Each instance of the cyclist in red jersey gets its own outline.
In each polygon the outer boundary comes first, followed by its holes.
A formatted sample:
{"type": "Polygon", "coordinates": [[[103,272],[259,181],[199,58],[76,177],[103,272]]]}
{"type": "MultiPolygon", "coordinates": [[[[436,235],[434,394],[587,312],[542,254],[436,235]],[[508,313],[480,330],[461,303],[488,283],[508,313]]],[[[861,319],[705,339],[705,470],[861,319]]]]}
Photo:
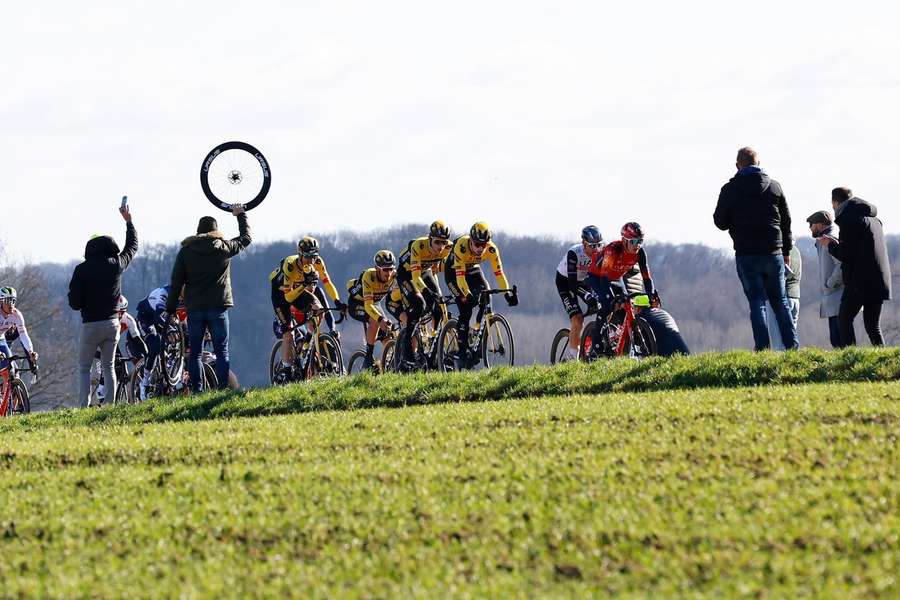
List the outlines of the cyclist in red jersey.
{"type": "Polygon", "coordinates": [[[628,222],[621,229],[622,239],[608,244],[596,258],[588,271],[587,282],[598,301],[599,307],[598,318],[606,319],[612,310],[614,295],[611,287],[612,283],[621,284],[622,277],[637,263],[641,273],[646,293],[658,303],[643,244],[643,230],[637,222],[628,222]]]}

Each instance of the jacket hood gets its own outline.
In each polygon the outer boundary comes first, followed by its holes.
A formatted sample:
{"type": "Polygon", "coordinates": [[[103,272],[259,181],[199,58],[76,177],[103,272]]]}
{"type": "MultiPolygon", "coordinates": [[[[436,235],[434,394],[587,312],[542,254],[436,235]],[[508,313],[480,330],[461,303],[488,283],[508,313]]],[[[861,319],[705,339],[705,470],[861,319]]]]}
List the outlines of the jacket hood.
{"type": "Polygon", "coordinates": [[[203,254],[206,254],[215,251],[215,242],[224,239],[223,234],[217,230],[212,232],[194,235],[186,238],[182,241],[182,247],[189,248],[193,251],[203,254]]]}
{"type": "Polygon", "coordinates": [[[848,218],[852,219],[856,218],[873,217],[877,217],[877,208],[873,205],[857,197],[852,197],[838,207],[839,216],[842,220],[848,218]]]}
{"type": "Polygon", "coordinates": [[[755,195],[761,194],[767,190],[771,184],[771,180],[767,173],[759,167],[752,166],[741,169],[731,180],[740,190],[752,193],[755,195]]]}
{"type": "Polygon", "coordinates": [[[114,239],[110,236],[98,236],[88,241],[85,247],[85,251],[84,255],[85,259],[98,258],[104,259],[114,257],[119,254],[120,249],[114,239]]]}

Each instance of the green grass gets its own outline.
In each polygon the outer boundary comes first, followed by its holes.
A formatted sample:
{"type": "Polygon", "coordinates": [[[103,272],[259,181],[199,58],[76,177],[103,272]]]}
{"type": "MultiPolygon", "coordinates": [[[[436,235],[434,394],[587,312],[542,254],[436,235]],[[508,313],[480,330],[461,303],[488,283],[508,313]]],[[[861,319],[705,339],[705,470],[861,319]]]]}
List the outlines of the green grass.
{"type": "Polygon", "coordinates": [[[897,379],[898,354],[872,351],[855,354],[731,355],[733,364],[713,356],[652,363],[605,365],[622,380],[602,369],[573,366],[446,378],[362,378],[343,385],[328,382],[244,395],[197,398],[178,409],[173,402],[126,410],[83,411],[4,422],[0,431],[0,596],[71,597],[399,597],[584,597],[618,593],[635,596],[897,597],[900,566],[900,455],[900,383],[837,383],[557,396],[490,402],[447,403],[457,394],[466,401],[567,392],[573,380],[593,393],[606,385],[630,390],[762,383],[762,375],[782,384],[800,378],[897,379]],[[224,415],[306,411],[284,416],[191,420],[224,415]],[[424,406],[334,411],[327,407],[424,404],[424,406]]]}
{"type": "Polygon", "coordinates": [[[161,400],[128,407],[114,407],[89,411],[61,411],[30,416],[16,421],[0,421],[0,434],[6,430],[59,425],[87,425],[195,420],[230,417],[286,414],[316,411],[405,406],[543,397],[556,395],[593,394],[626,391],[645,391],[831,382],[900,381],[900,348],[874,349],[853,348],[839,352],[810,349],[787,353],[732,351],[666,359],[601,361],[593,364],[571,363],[553,367],[540,365],[447,375],[436,373],[410,375],[360,376],[349,379],[326,379],[274,389],[264,389],[238,393],[214,393],[176,401],[161,400]]]}

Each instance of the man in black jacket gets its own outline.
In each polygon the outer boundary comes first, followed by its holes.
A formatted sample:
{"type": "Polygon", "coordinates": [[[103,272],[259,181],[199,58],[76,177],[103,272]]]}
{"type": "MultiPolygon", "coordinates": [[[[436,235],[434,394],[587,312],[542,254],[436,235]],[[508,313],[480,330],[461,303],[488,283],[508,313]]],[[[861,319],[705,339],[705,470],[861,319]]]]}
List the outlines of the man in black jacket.
{"type": "Polygon", "coordinates": [[[855,345],[856,341],[853,326],[853,320],[862,308],[864,325],[873,346],[885,345],[880,325],[880,319],[883,301],[891,299],[891,270],[881,221],[876,218],[877,210],[875,206],[853,195],[849,188],[839,187],[832,190],[832,204],[835,210],[835,222],[840,227],[839,240],[829,236],[821,236],[822,243],[826,244],[831,255],[841,261],[844,289],[839,309],[838,320],[842,346],[855,345]]]}
{"type": "Polygon", "coordinates": [[[714,215],[714,222],[719,229],[728,231],[733,240],[737,272],[750,307],[750,317],[756,351],[768,349],[770,345],[765,306],[767,299],[773,308],[785,349],[795,349],[799,346],[796,327],[793,322],[785,286],[785,267],[790,265],[790,252],[793,244],[790,213],[780,184],[771,178],[759,167],[757,153],[747,146],[738,151],[736,164],[737,174],[722,187],[714,215]]]}
{"type": "Polygon", "coordinates": [[[227,310],[234,305],[230,280],[230,260],[246,248],[252,242],[246,213],[242,205],[235,204],[231,212],[238,219],[239,236],[230,240],[225,239],[218,229],[216,219],[208,216],[200,218],[196,234],[185,239],[175,261],[167,303],[167,313],[175,315],[178,300],[183,288],[185,306],[188,314],[189,346],[191,350],[188,363],[191,389],[196,393],[202,390],[201,369],[201,354],[203,338],[208,328],[216,357],[216,373],[220,389],[227,389],[230,365],[228,350],[229,323],[227,310]]]}
{"type": "Polygon", "coordinates": [[[115,350],[119,340],[120,326],[116,305],[121,292],[121,280],[123,272],[127,269],[138,249],[137,235],[128,206],[118,209],[126,223],[126,235],[125,248],[121,251],[111,236],[94,236],[85,244],[85,261],[76,266],[69,285],[68,301],[71,308],[80,311],[83,323],[78,352],[78,376],[79,402],[82,407],[87,407],[90,399],[90,371],[97,349],[100,349],[102,371],[106,386],[110,391],[111,397],[115,395],[116,381],[113,365],[115,350]]]}

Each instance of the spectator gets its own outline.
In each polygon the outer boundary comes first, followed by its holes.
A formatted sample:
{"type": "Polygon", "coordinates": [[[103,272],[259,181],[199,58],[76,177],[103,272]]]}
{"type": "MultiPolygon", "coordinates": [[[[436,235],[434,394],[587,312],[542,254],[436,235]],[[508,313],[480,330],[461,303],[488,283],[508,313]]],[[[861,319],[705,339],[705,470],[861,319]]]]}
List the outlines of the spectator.
{"type": "Polygon", "coordinates": [[[820,306],[820,318],[828,318],[830,341],[833,348],[838,348],[842,347],[838,318],[840,303],[844,286],[840,266],[840,261],[830,254],[827,243],[823,243],[823,236],[833,237],[835,233],[831,213],[827,211],[816,211],[807,220],[816,246],[818,258],[819,285],[821,297],[820,306]]]}
{"type": "Polygon", "coordinates": [[[91,396],[90,372],[96,351],[100,350],[101,368],[106,386],[114,394],[116,387],[116,379],[113,366],[115,350],[119,340],[120,324],[117,309],[118,298],[121,294],[121,275],[127,269],[138,249],[138,240],[129,209],[126,205],[118,209],[126,223],[125,247],[121,252],[112,237],[95,235],[85,244],[85,261],[76,266],[69,284],[68,302],[71,308],[80,311],[83,325],[78,350],[78,399],[81,407],[87,407],[91,396]]]}
{"type": "MultiPolygon", "coordinates": [[[[795,244],[790,251],[790,266],[785,265],[785,286],[790,308],[790,314],[795,330],[798,330],[798,342],[799,338],[798,324],[800,305],[800,285],[802,265],[802,255],[795,244]]],[[[780,351],[785,349],[777,326],[777,322],[771,305],[767,300],[766,307],[767,326],[769,334],[771,349],[780,351]]]]}
{"type": "Polygon", "coordinates": [[[759,167],[756,150],[745,147],[738,151],[736,164],[737,174],[722,187],[714,214],[714,222],[719,229],[728,231],[733,241],[737,272],[750,308],[750,317],[756,351],[770,348],[765,306],[767,299],[773,308],[784,348],[795,349],[799,346],[796,329],[790,314],[790,307],[785,288],[785,265],[790,266],[790,254],[793,243],[790,214],[780,184],[759,167]]]}
{"type": "Polygon", "coordinates": [[[873,346],[885,345],[880,325],[880,319],[883,301],[891,299],[891,271],[881,221],[876,218],[877,210],[875,206],[853,195],[849,188],[840,187],[832,190],[832,202],[835,212],[835,221],[840,228],[839,239],[823,236],[820,240],[827,246],[830,253],[841,262],[844,288],[839,309],[839,324],[842,346],[857,344],[852,322],[862,308],[864,326],[873,346]]]}
{"type": "Polygon", "coordinates": [[[238,218],[239,237],[227,241],[219,231],[216,220],[208,216],[202,217],[198,223],[197,234],[183,240],[173,268],[169,293],[167,298],[166,311],[169,315],[175,315],[179,297],[183,292],[188,318],[188,333],[190,352],[188,367],[192,392],[196,393],[202,390],[201,368],[202,342],[208,328],[216,357],[215,367],[219,389],[228,389],[230,364],[228,349],[229,323],[227,310],[234,305],[230,279],[230,260],[252,243],[246,212],[241,204],[235,204],[231,213],[238,218]]]}

